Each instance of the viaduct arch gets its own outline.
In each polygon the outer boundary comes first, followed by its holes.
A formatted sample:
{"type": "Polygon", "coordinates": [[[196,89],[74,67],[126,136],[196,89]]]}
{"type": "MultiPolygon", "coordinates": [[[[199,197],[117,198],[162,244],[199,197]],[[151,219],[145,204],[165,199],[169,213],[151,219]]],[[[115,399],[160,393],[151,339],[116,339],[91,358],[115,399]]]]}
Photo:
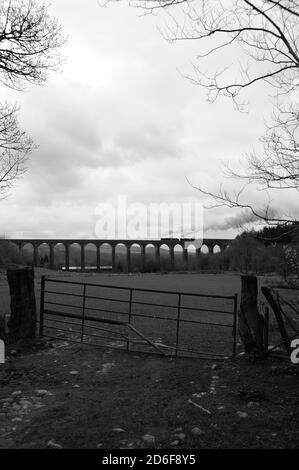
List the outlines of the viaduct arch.
{"type": "MultiPolygon", "coordinates": [[[[112,270],[115,271],[117,267],[116,256],[116,250],[119,245],[125,246],[125,263],[127,272],[131,272],[131,258],[133,245],[137,245],[140,247],[141,265],[142,270],[145,266],[147,248],[151,247],[154,251],[155,262],[159,263],[161,256],[161,248],[165,244],[169,251],[169,260],[170,268],[174,268],[175,264],[175,247],[180,246],[183,254],[183,261],[186,266],[188,265],[188,249],[183,248],[186,241],[178,239],[136,240],[132,239],[128,240],[112,239],[7,239],[7,241],[16,245],[21,253],[24,245],[31,245],[33,248],[33,265],[36,267],[40,266],[39,247],[43,245],[48,247],[48,266],[51,270],[55,268],[55,248],[62,247],[64,252],[65,266],[65,270],[70,270],[70,252],[72,245],[77,245],[80,249],[80,267],[83,272],[86,268],[85,253],[85,247],[88,245],[94,245],[96,252],[96,268],[99,272],[101,268],[101,245],[109,245],[111,248],[111,262],[112,270]]],[[[207,247],[209,253],[213,253],[214,247],[218,246],[221,251],[229,246],[231,239],[225,239],[203,238],[202,246],[207,247]]],[[[201,252],[201,248],[195,249],[196,259],[201,252]]]]}

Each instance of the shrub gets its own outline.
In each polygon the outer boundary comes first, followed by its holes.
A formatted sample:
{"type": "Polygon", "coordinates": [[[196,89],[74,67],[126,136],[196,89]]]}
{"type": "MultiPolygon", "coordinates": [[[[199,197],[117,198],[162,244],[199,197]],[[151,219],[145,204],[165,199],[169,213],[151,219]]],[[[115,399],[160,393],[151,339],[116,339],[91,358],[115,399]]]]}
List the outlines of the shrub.
{"type": "Polygon", "coordinates": [[[24,262],[23,258],[18,249],[14,244],[9,242],[8,240],[4,239],[0,240],[0,267],[2,268],[6,268],[10,265],[15,264],[23,264],[24,262]]]}

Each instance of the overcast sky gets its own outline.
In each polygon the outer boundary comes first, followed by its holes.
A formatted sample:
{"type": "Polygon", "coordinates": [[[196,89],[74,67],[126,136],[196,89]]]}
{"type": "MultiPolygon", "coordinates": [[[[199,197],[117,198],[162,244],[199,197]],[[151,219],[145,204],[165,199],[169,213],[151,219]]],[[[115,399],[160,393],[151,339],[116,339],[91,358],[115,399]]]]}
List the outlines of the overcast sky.
{"type": "MultiPolygon", "coordinates": [[[[9,198],[0,202],[1,231],[11,237],[95,237],[96,216],[95,209],[100,202],[115,202],[119,194],[126,194],[129,202],[183,202],[191,198],[204,202],[200,194],[187,183],[186,176],[194,184],[203,184],[214,190],[221,180],[221,161],[236,162],[258,144],[258,138],[263,134],[264,122],[270,111],[266,89],[259,85],[246,96],[251,100],[247,114],[239,114],[228,100],[223,99],[212,105],[207,102],[205,91],[181,76],[190,70],[190,64],[199,52],[199,44],[195,42],[168,44],[156,27],[162,24],[162,17],[141,16],[139,11],[124,4],[101,8],[95,0],[52,0],[50,13],[59,19],[69,40],[63,52],[67,59],[60,73],[51,75],[43,88],[30,86],[25,93],[13,92],[1,87],[1,99],[19,103],[21,107],[19,118],[22,126],[40,147],[30,157],[28,172],[14,187],[9,198]]],[[[233,229],[235,213],[224,209],[204,212],[205,236],[225,237],[237,234],[233,229]]]]}

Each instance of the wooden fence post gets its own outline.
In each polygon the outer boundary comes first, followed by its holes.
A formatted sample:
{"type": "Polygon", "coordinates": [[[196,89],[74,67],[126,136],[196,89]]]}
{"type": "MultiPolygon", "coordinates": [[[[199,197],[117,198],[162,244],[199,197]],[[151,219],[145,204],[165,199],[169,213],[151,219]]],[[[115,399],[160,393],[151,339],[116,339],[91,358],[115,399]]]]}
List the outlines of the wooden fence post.
{"type": "Polygon", "coordinates": [[[6,339],[5,324],[5,319],[4,315],[2,316],[0,316],[0,340],[4,340],[6,339]]]}
{"type": "Polygon", "coordinates": [[[264,326],[264,350],[266,355],[268,354],[269,344],[269,310],[268,306],[265,307],[264,318],[265,321],[264,326]]]}
{"type": "Polygon", "coordinates": [[[263,339],[264,325],[264,317],[259,313],[257,304],[258,290],[257,278],[255,276],[243,275],[241,277],[242,284],[241,299],[239,314],[239,332],[245,349],[245,353],[252,355],[256,358],[260,358],[264,357],[263,339]]]}
{"type": "Polygon", "coordinates": [[[45,290],[45,278],[44,274],[41,278],[40,289],[40,303],[39,322],[39,338],[41,339],[43,338],[44,322],[44,310],[45,290]]]}
{"type": "Polygon", "coordinates": [[[34,282],[34,270],[30,268],[7,269],[7,277],[10,291],[11,303],[11,315],[8,323],[9,331],[9,341],[12,343],[22,340],[33,340],[36,336],[36,322],[37,318],[36,313],[36,306],[34,282]]]}

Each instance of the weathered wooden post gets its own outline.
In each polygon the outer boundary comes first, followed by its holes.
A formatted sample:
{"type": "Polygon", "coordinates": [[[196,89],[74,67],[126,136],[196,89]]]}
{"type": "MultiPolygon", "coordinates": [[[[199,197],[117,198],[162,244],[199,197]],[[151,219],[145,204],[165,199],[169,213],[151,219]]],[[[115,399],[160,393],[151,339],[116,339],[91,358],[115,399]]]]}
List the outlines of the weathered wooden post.
{"type": "Polygon", "coordinates": [[[22,340],[33,340],[36,336],[36,304],[34,284],[34,270],[31,268],[16,268],[7,270],[7,277],[10,291],[11,303],[11,315],[8,323],[9,331],[9,341],[12,343],[22,340]]]}
{"type": "Polygon", "coordinates": [[[265,307],[264,318],[264,350],[266,355],[268,354],[269,344],[269,310],[268,306],[265,307]]]}
{"type": "Polygon", "coordinates": [[[0,316],[0,340],[4,340],[6,339],[5,324],[5,318],[4,316],[0,316]]]}
{"type": "Polygon", "coordinates": [[[239,314],[239,331],[241,339],[245,348],[245,353],[252,355],[256,358],[260,358],[264,357],[263,339],[264,329],[264,317],[259,313],[257,301],[258,293],[258,289],[257,278],[254,276],[242,275],[241,278],[242,283],[241,300],[239,314]]]}

